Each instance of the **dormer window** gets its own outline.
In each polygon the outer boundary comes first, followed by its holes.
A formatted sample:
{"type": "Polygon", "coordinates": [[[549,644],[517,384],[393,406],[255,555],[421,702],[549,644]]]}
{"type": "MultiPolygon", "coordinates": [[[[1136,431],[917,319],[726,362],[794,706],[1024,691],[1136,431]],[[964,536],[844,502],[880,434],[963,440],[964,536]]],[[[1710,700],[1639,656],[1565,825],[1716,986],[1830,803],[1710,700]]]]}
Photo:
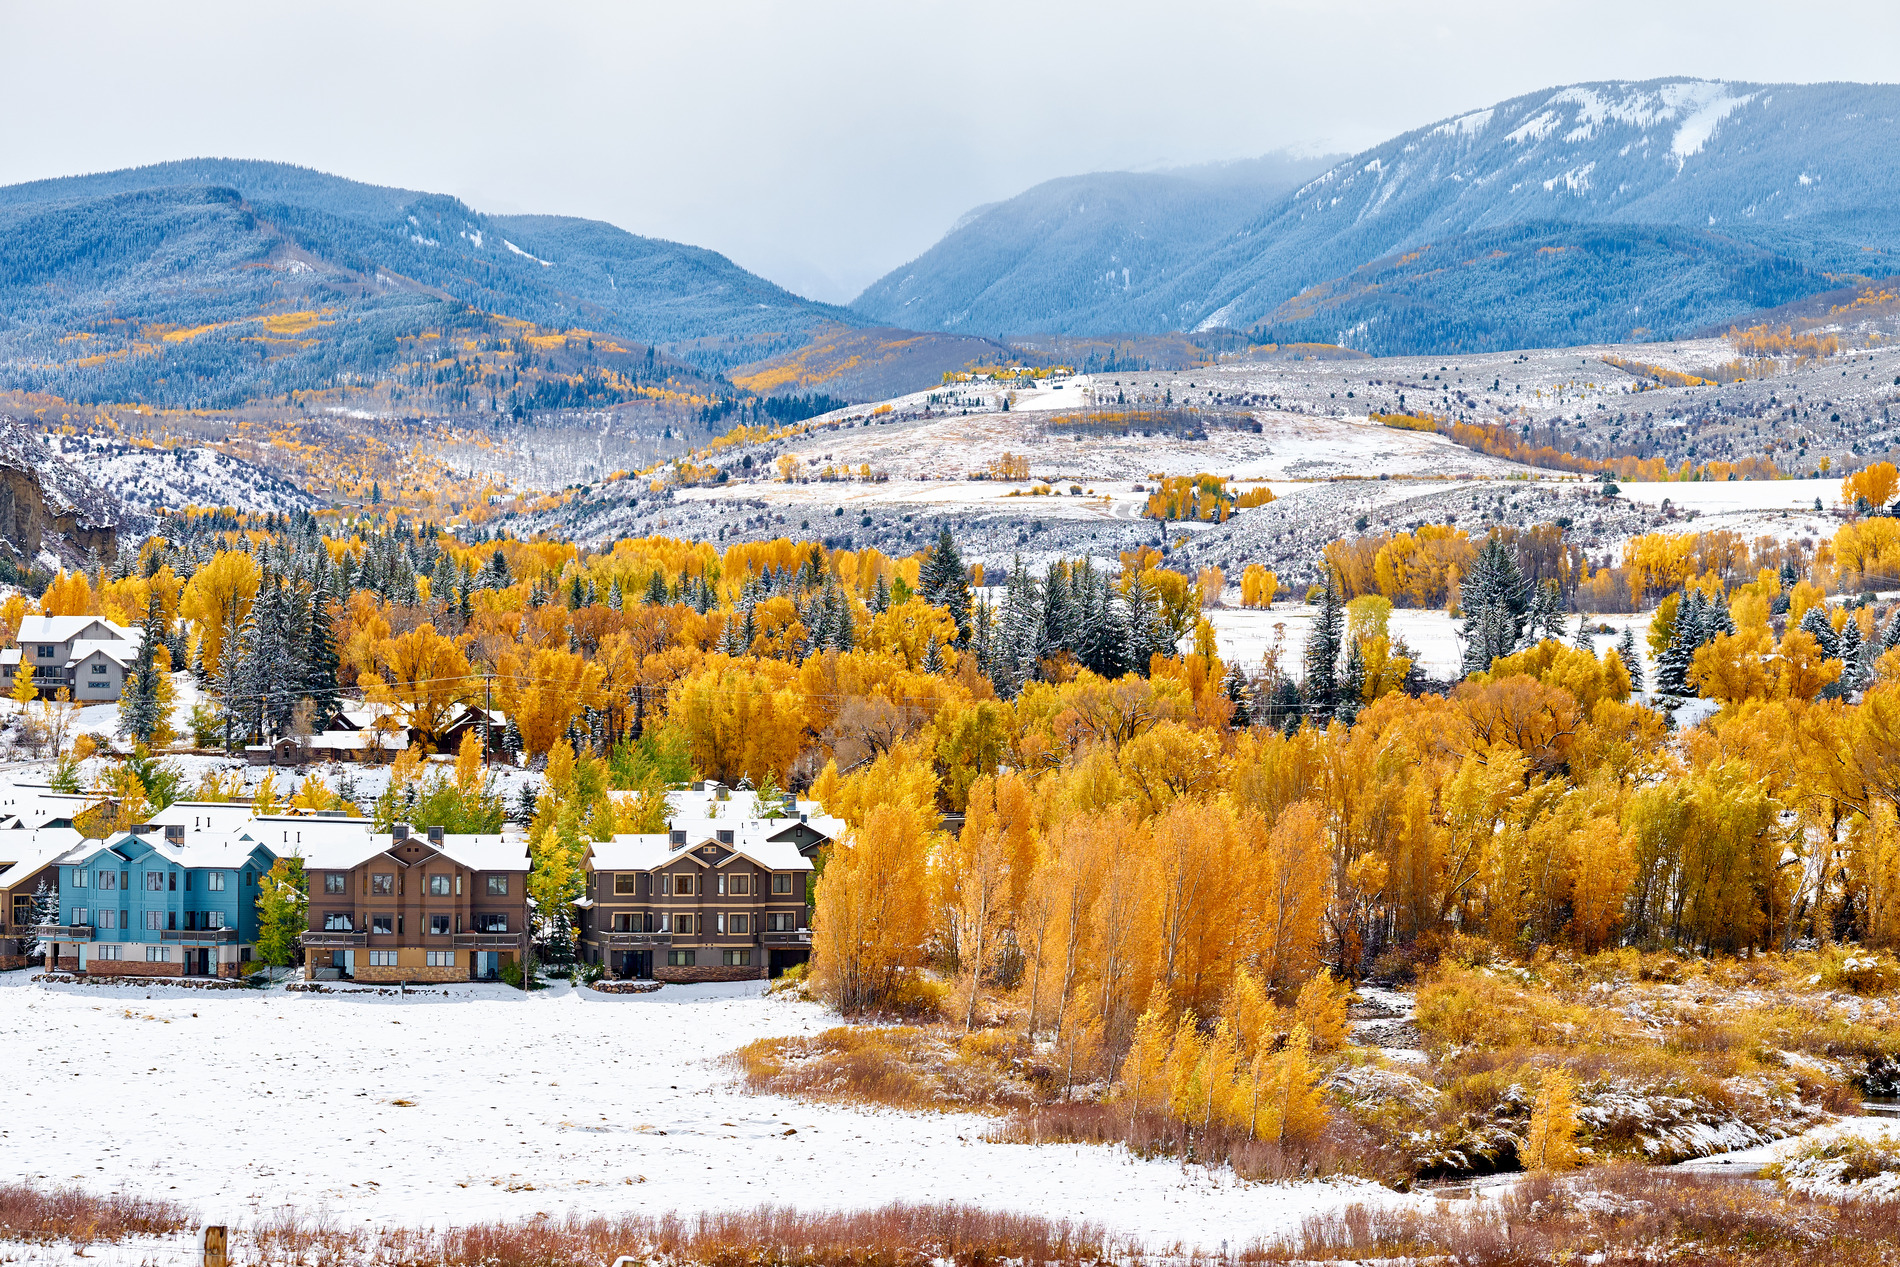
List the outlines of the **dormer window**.
{"type": "Polygon", "coordinates": [[[718,843],[729,846],[733,844],[734,840],[734,832],[731,830],[717,830],[716,837],[718,843]]]}

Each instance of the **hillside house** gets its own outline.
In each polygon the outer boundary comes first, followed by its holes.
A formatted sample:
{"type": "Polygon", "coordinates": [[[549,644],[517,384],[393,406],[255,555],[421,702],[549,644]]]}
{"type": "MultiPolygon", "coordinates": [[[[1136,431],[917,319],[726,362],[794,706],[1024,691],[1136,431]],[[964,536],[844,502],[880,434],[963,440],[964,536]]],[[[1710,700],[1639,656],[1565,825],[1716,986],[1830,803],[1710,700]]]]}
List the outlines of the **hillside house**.
{"type": "Polygon", "coordinates": [[[407,824],[396,824],[392,833],[369,835],[362,820],[297,819],[298,827],[280,824],[283,833],[307,835],[278,845],[302,856],[309,880],[309,924],[301,939],[310,980],[349,979],[366,982],[499,980],[506,965],[522,963],[528,950],[527,852],[525,839],[517,835],[446,834],[437,826],[415,836],[407,824]]]}
{"type": "Polygon", "coordinates": [[[71,699],[87,703],[117,701],[142,645],[143,632],[139,629],[123,627],[98,616],[26,616],[16,637],[17,648],[0,653],[0,670],[10,678],[23,660],[32,666],[33,682],[43,698],[52,698],[62,687],[71,691],[71,699]]]}
{"type": "Polygon", "coordinates": [[[181,826],[141,826],[104,840],[85,842],[61,861],[60,925],[37,930],[52,946],[58,967],[96,975],[237,977],[251,960],[258,922],[256,903],[259,880],[275,861],[275,854],[247,830],[190,834],[181,826]]]}

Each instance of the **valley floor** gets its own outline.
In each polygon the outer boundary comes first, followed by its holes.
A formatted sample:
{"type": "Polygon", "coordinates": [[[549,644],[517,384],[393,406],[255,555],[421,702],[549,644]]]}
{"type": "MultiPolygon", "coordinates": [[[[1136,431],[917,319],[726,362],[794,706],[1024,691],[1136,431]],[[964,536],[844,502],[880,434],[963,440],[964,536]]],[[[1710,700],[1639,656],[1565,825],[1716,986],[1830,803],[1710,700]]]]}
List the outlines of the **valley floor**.
{"type": "Polygon", "coordinates": [[[30,1183],[174,1199],[226,1224],[245,1224],[286,1206],[338,1222],[421,1225],[560,1214],[747,1208],[770,1202],[816,1210],[938,1200],[1096,1222],[1157,1248],[1241,1242],[1293,1228],[1303,1216],[1353,1203],[1419,1201],[1359,1183],[1248,1185],[1169,1162],[1137,1160],[1117,1147],[985,1143],[986,1118],[841,1108],[741,1093],[721,1057],[754,1037],[817,1032],[837,1022],[817,1004],[761,995],[759,985],[669,986],[652,995],[609,997],[560,985],[528,996],[501,986],[469,986],[406,997],[40,984],[17,972],[0,975],[0,1044],[15,1057],[5,1144],[12,1173],[30,1183]]]}

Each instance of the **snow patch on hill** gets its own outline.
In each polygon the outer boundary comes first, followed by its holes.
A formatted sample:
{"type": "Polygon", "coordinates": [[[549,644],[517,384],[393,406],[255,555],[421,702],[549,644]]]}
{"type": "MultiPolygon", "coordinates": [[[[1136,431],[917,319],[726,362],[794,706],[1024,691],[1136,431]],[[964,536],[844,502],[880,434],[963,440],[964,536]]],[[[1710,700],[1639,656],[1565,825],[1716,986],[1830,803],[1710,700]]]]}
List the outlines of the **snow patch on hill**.
{"type": "Polygon", "coordinates": [[[83,435],[45,435],[45,445],[135,511],[179,510],[189,506],[231,508],[253,514],[316,509],[322,503],[310,493],[258,466],[207,447],[145,448],[104,437],[83,435]]]}

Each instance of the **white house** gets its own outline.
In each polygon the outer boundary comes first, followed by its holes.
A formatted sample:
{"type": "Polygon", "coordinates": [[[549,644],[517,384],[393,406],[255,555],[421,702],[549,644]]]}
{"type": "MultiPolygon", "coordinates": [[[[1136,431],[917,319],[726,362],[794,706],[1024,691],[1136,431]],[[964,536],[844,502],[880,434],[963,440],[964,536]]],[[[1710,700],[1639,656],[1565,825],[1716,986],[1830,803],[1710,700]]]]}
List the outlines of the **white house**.
{"type": "Polygon", "coordinates": [[[100,617],[86,616],[54,617],[31,615],[24,618],[16,640],[19,648],[0,653],[0,670],[11,680],[22,658],[33,666],[33,683],[48,698],[63,687],[71,691],[73,699],[89,703],[118,700],[142,645],[143,630],[123,627],[100,617]]]}

